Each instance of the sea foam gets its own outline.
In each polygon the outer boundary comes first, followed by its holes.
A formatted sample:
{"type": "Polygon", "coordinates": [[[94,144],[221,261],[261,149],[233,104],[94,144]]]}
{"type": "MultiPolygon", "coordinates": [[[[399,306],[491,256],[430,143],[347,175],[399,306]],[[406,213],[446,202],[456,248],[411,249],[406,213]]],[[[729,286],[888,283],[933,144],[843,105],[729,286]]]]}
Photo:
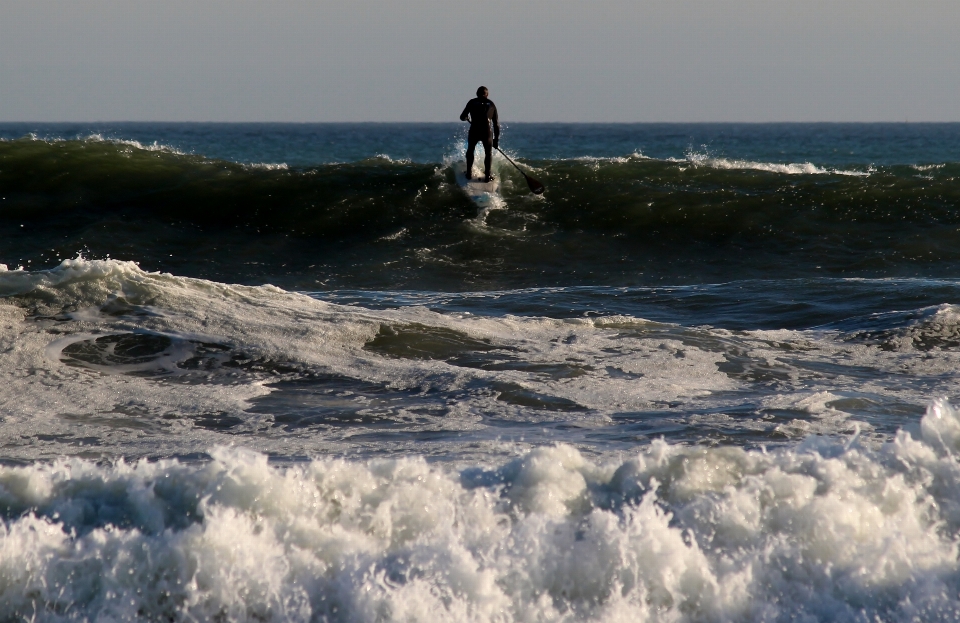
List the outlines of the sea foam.
{"type": "Polygon", "coordinates": [[[188,456],[253,434],[257,450],[277,455],[310,456],[350,448],[362,452],[464,456],[465,447],[486,448],[501,434],[513,435],[517,426],[566,426],[590,439],[603,429],[620,431],[618,445],[594,444],[600,455],[632,447],[626,439],[646,440],[663,434],[722,435],[733,429],[765,443],[800,442],[807,434],[850,434],[857,429],[868,443],[882,443],[904,422],[916,418],[931,395],[952,395],[955,385],[958,314],[952,305],[861,323],[867,330],[739,331],[653,322],[630,316],[560,318],[444,313],[419,306],[379,309],[334,304],[271,286],[249,287],[144,271],[131,262],[77,258],[46,271],[0,271],[0,366],[7,382],[0,387],[0,433],[20,441],[6,450],[7,459],[38,460],[76,452],[94,457],[188,456]]]}
{"type": "Polygon", "coordinates": [[[195,464],[167,461],[99,465],[76,459],[0,469],[0,553],[0,617],[8,619],[341,621],[794,621],[953,620],[960,614],[957,533],[960,528],[960,417],[946,401],[935,401],[915,432],[903,432],[875,451],[841,440],[813,438],[797,447],[767,451],[732,448],[688,448],[657,442],[618,462],[593,463],[571,446],[542,447],[499,466],[455,470],[415,458],[361,461],[324,458],[289,467],[272,466],[262,454],[239,448],[213,448],[210,462],[195,464]]]}
{"type": "Polygon", "coordinates": [[[833,169],[821,167],[809,162],[801,163],[787,163],[759,162],[741,159],[731,159],[711,156],[707,154],[689,152],[684,160],[673,160],[677,162],[688,162],[694,165],[727,170],[754,170],[792,175],[838,175],[860,177],[869,176],[873,171],[869,169],[865,171],[840,169],[833,169]]]}

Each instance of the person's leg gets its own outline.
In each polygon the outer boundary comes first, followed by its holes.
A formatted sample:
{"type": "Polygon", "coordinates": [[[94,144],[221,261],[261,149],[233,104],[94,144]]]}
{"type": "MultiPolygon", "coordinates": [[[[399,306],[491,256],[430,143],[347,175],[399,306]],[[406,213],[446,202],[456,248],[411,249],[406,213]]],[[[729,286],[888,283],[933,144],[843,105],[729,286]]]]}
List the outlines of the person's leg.
{"type": "Polygon", "coordinates": [[[466,163],[466,179],[470,180],[472,176],[472,170],[474,159],[475,148],[478,141],[479,140],[472,136],[468,138],[468,144],[465,157],[466,163]]]}
{"type": "Polygon", "coordinates": [[[485,153],[484,161],[486,181],[489,181],[491,177],[492,151],[492,142],[489,138],[485,138],[482,142],[485,153]]]}

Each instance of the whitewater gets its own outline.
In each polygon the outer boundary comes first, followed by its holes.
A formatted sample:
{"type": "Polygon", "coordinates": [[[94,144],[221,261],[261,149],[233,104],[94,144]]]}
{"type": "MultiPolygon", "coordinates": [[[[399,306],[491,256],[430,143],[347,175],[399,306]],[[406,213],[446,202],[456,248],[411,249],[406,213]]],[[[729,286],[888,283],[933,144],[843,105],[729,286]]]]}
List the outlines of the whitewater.
{"type": "Polygon", "coordinates": [[[528,195],[522,178],[498,158],[503,200],[482,209],[459,192],[451,169],[465,138],[457,125],[0,124],[0,621],[737,621],[956,621],[960,616],[960,397],[959,164],[950,156],[960,125],[506,125],[503,147],[547,185],[543,197],[528,195]]]}

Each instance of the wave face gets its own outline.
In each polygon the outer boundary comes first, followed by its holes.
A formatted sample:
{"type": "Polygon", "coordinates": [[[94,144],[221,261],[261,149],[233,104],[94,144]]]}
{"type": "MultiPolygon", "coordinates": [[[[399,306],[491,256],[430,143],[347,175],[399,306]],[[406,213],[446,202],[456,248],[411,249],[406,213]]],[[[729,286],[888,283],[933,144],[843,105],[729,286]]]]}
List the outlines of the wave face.
{"type": "Polygon", "coordinates": [[[626,158],[537,160],[524,163],[548,188],[540,200],[527,194],[522,177],[501,159],[494,164],[504,183],[505,204],[480,212],[456,188],[449,166],[395,161],[382,157],[350,163],[303,167],[244,165],[139,144],[98,139],[55,141],[25,139],[0,142],[0,232],[12,242],[3,249],[3,262],[14,265],[73,256],[77,251],[144,262],[151,267],[231,281],[269,278],[299,288],[314,284],[451,289],[575,284],[639,284],[666,279],[679,282],[730,277],[781,278],[809,274],[863,276],[951,275],[960,263],[959,164],[825,167],[805,163],[781,164],[693,155],[674,161],[631,156],[626,158]]]}

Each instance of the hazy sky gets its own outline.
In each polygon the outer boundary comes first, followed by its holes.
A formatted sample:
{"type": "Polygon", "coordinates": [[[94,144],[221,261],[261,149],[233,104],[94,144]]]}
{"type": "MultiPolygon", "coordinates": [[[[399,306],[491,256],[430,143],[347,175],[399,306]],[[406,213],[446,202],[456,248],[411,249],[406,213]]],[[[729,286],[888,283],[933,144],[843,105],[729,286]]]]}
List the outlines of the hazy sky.
{"type": "Polygon", "coordinates": [[[505,121],[960,121],[960,0],[605,0],[589,1],[409,0],[229,1],[211,0],[0,0],[0,121],[454,121],[479,84],[487,85],[505,121]]]}

